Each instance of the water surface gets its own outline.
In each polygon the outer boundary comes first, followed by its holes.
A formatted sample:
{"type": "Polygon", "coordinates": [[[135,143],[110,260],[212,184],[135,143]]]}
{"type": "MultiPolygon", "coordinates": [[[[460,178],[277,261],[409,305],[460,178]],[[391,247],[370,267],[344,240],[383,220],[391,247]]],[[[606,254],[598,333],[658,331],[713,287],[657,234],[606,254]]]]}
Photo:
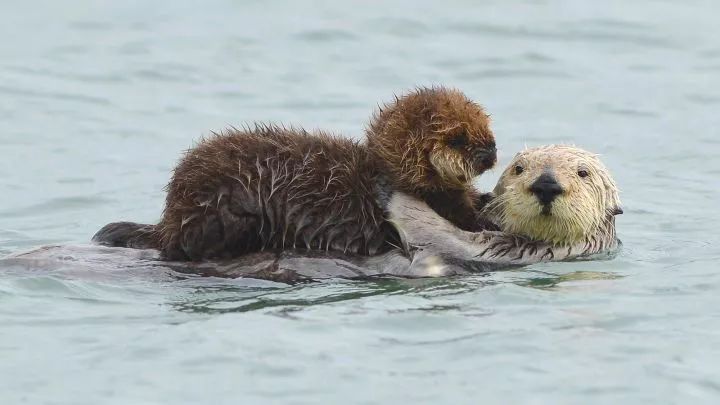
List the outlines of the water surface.
{"type": "MultiPolygon", "coordinates": [[[[500,149],[500,168],[522,147],[566,141],[600,153],[622,189],[625,214],[617,219],[624,250],[614,261],[543,264],[518,270],[451,279],[327,283],[291,287],[259,281],[175,277],[171,274],[77,275],[70,271],[0,269],[0,403],[104,404],[205,403],[610,403],[718,403],[720,399],[720,252],[719,219],[720,154],[720,3],[709,1],[498,1],[433,2],[125,1],[6,2],[0,8],[0,214],[0,256],[48,243],[86,243],[97,228],[116,219],[156,222],[162,210],[165,184],[180,153],[209,131],[259,120],[290,123],[361,137],[371,111],[379,104],[416,85],[442,84],[459,87],[491,112],[500,149]]],[[[484,190],[494,185],[500,169],[479,180],[484,190]]]]}

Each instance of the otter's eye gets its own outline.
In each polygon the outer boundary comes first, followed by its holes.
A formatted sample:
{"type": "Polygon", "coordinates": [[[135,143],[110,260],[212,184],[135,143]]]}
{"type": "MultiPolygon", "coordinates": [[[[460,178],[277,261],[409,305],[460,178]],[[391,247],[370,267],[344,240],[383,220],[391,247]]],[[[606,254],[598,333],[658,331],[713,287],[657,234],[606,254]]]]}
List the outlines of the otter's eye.
{"type": "Polygon", "coordinates": [[[448,145],[451,147],[456,148],[462,148],[466,146],[468,142],[467,136],[465,134],[461,134],[452,138],[448,141],[448,145]]]}
{"type": "Polygon", "coordinates": [[[583,178],[587,177],[589,174],[590,173],[586,170],[582,169],[577,172],[580,177],[583,178]]]}
{"type": "Polygon", "coordinates": [[[524,169],[522,166],[518,165],[517,164],[514,168],[514,171],[516,175],[521,175],[519,174],[523,173],[524,169]]]}

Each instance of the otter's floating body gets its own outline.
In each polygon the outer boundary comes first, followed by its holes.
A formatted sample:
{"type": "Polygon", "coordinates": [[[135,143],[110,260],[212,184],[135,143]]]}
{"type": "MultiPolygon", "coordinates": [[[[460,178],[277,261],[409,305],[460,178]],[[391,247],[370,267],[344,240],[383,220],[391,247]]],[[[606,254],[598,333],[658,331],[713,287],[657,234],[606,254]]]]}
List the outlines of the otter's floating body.
{"type": "MultiPolygon", "coordinates": [[[[410,194],[391,190],[382,196],[387,216],[401,241],[401,247],[373,257],[306,251],[252,253],[230,261],[171,265],[178,271],[228,277],[251,277],[287,282],[306,281],[327,278],[363,278],[384,275],[407,277],[427,277],[455,275],[478,271],[486,271],[541,262],[612,256],[620,245],[615,232],[615,215],[622,213],[617,188],[609,173],[596,156],[580,149],[567,146],[548,146],[527,150],[517,155],[502,175],[495,190],[496,195],[484,212],[515,233],[495,231],[468,232],[459,228],[440,215],[424,201],[410,194]],[[532,238],[538,232],[547,239],[532,238]]],[[[147,240],[146,227],[136,224],[118,223],[117,228],[121,230],[114,234],[112,225],[102,232],[106,239],[141,245],[147,240]]],[[[21,260],[44,257],[43,251],[37,251],[21,260]]]]}

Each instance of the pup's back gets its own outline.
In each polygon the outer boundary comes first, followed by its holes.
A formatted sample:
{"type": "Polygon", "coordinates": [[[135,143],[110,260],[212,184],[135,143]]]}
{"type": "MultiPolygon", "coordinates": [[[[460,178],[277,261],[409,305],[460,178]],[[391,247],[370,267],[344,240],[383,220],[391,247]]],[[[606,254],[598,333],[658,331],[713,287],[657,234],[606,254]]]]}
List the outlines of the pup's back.
{"type": "Polygon", "coordinates": [[[384,220],[382,210],[376,201],[378,171],[363,146],[351,140],[326,134],[269,126],[258,126],[250,130],[234,130],[212,136],[191,149],[176,168],[167,189],[168,193],[163,217],[156,230],[159,246],[166,258],[172,260],[194,260],[237,256],[244,253],[270,248],[287,248],[294,247],[331,250],[363,254],[372,254],[386,249],[388,240],[395,232],[384,220]]]}

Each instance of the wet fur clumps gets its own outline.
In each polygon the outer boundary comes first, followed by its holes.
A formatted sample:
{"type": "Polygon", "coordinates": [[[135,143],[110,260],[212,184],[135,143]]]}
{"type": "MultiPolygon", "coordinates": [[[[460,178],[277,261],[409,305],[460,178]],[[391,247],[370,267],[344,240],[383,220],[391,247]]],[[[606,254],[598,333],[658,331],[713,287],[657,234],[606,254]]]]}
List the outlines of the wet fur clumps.
{"type": "Polygon", "coordinates": [[[160,248],[166,258],[172,260],[198,260],[208,258],[226,258],[269,248],[300,248],[337,251],[370,255],[390,249],[395,230],[383,219],[383,212],[375,200],[376,178],[381,172],[365,148],[354,141],[320,132],[315,133],[272,126],[257,126],[252,129],[227,131],[203,140],[185,156],[175,170],[167,189],[166,208],[157,229],[160,248]]]}
{"type": "Polygon", "coordinates": [[[611,244],[616,240],[615,229],[615,216],[622,213],[617,187],[608,170],[596,155],[576,147],[564,145],[550,145],[525,150],[517,154],[502,174],[494,191],[495,197],[485,208],[484,215],[499,225],[503,231],[528,237],[535,240],[547,241],[556,246],[584,245],[587,250],[603,250],[595,244],[611,244]],[[555,182],[559,187],[559,194],[549,203],[544,204],[532,191],[533,184],[542,176],[555,182]]]}
{"type": "Polygon", "coordinates": [[[494,135],[490,128],[490,120],[482,107],[469,99],[461,91],[440,87],[418,89],[380,108],[371,121],[367,131],[367,147],[393,181],[393,188],[415,196],[423,200],[442,216],[463,230],[487,229],[493,225],[482,220],[477,214],[487,200],[471,186],[472,179],[496,165],[497,156],[494,135]]]}
{"type": "Polygon", "coordinates": [[[151,245],[154,240],[166,260],[194,260],[230,258],[267,249],[297,248],[369,255],[385,252],[400,243],[396,230],[385,218],[385,207],[393,191],[402,191],[422,199],[440,215],[461,229],[470,230],[493,229],[494,225],[482,220],[477,214],[488,199],[472,189],[471,180],[496,163],[495,141],[485,111],[459,91],[442,87],[418,88],[381,108],[373,117],[367,131],[367,143],[362,143],[319,131],[310,133],[304,130],[270,125],[224,131],[201,141],[184,156],[176,168],[167,189],[166,205],[160,223],[155,226],[136,224],[135,231],[123,223],[109,224],[93,239],[99,243],[122,247],[123,229],[129,242],[140,228],[144,236],[149,228],[153,234],[142,240],[151,245]]]}

